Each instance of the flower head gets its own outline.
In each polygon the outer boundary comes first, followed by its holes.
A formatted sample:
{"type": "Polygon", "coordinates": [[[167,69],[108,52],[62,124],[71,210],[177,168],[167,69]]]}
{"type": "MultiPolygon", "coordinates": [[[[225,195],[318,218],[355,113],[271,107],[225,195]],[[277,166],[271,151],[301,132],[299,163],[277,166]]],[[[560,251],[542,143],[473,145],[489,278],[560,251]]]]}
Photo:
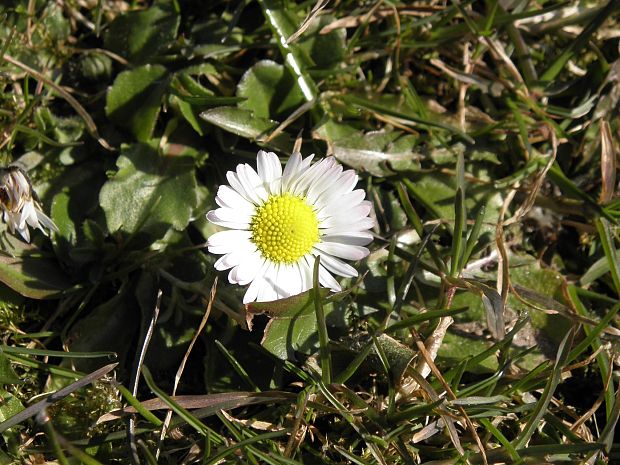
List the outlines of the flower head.
{"type": "Polygon", "coordinates": [[[357,271],[341,259],[360,260],[370,253],[364,246],[372,242],[372,236],[368,231],[375,223],[368,216],[372,208],[371,203],[365,200],[365,192],[360,189],[354,190],[358,178],[353,170],[346,170],[331,156],[311,165],[313,156],[302,158],[299,153],[292,154],[283,171],[278,157],[273,152],[258,151],[256,172],[249,164],[239,164],[234,172],[227,172],[228,185],[220,186],[215,199],[220,208],[207,212],[207,220],[226,229],[208,237],[208,250],[212,253],[222,255],[214,265],[217,270],[229,270],[228,279],[232,284],[249,285],[243,299],[244,303],[275,300],[297,294],[312,288],[312,273],[315,257],[320,255],[319,283],[335,291],[342,289],[332,274],[347,277],[357,277],[357,271]]]}
{"type": "Polygon", "coordinates": [[[30,242],[30,237],[29,226],[40,229],[45,233],[44,227],[50,230],[58,231],[58,229],[52,220],[42,212],[36,193],[33,189],[26,173],[20,168],[16,166],[11,166],[4,168],[0,168],[0,209],[2,213],[3,220],[8,224],[10,230],[14,235],[16,228],[25,241],[30,242]]]}

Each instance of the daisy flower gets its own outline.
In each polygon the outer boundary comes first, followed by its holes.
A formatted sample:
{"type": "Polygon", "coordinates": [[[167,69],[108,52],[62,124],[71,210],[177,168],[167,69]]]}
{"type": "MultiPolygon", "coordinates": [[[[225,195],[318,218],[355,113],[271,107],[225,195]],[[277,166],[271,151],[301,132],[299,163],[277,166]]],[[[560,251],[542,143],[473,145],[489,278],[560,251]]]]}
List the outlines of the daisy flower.
{"type": "Polygon", "coordinates": [[[365,192],[360,189],[354,190],[358,177],[353,170],[346,170],[331,156],[311,165],[312,155],[303,159],[299,153],[292,154],[283,171],[277,154],[258,151],[256,172],[249,164],[239,164],[235,172],[229,171],[226,176],[229,184],[220,186],[215,199],[220,208],[207,212],[207,218],[210,222],[227,229],[211,235],[207,243],[209,252],[222,255],[214,265],[217,270],[230,270],[228,277],[231,284],[249,285],[242,302],[270,301],[298,294],[311,288],[315,256],[320,256],[319,279],[321,285],[335,291],[342,289],[332,274],[347,277],[357,277],[357,271],[343,260],[360,260],[370,253],[364,246],[372,242],[372,236],[368,231],[375,223],[368,215],[372,207],[365,199],[365,192]]]}
{"type": "Polygon", "coordinates": [[[58,231],[58,229],[52,220],[48,216],[43,213],[36,193],[32,188],[30,181],[26,173],[20,168],[16,166],[10,166],[5,168],[0,168],[0,209],[2,213],[3,220],[7,223],[12,235],[17,230],[26,242],[30,242],[30,237],[29,226],[40,229],[45,233],[44,227],[53,231],[58,231]]]}

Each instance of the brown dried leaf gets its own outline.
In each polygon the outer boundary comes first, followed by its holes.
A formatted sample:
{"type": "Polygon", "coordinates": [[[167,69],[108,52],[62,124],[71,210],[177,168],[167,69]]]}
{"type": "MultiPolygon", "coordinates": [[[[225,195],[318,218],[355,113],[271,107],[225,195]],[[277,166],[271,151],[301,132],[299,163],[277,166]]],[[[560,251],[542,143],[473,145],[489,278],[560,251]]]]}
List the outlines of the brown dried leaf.
{"type": "Polygon", "coordinates": [[[609,123],[605,120],[601,120],[600,126],[601,148],[601,173],[602,187],[599,199],[599,203],[605,203],[611,200],[614,196],[616,177],[616,154],[614,148],[613,140],[609,123]]]}

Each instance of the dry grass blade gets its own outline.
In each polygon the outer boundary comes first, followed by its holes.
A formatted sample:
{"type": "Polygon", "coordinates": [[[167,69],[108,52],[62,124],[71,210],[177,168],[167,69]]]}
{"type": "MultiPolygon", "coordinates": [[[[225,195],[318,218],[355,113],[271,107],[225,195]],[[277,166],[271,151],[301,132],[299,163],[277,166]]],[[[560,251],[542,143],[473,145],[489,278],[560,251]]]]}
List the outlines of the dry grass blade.
{"type": "MultiPolygon", "coordinates": [[[[466,454],[462,446],[453,420],[449,415],[440,413],[441,418],[445,425],[451,440],[456,450],[463,456],[466,454]]],[[[415,381],[419,386],[433,402],[441,401],[441,398],[428,381],[427,381],[415,370],[412,369],[407,372],[415,381]]]]}
{"type": "MultiPolygon", "coordinates": [[[[130,382],[132,396],[136,397],[139,383],[139,374],[142,368],[144,361],[154,330],[157,320],[159,316],[162,293],[160,288],[157,293],[155,306],[148,326],[144,334],[140,349],[135,360],[130,382]]],[[[135,419],[131,415],[128,420],[127,436],[130,448],[132,461],[135,465],[140,463],[137,444],[135,438],[135,419]]]]}
{"type": "Polygon", "coordinates": [[[616,152],[614,147],[614,143],[609,122],[605,120],[601,120],[600,125],[601,151],[601,179],[602,187],[599,199],[600,204],[610,201],[614,197],[616,176],[616,152]]]}
{"type": "MultiPolygon", "coordinates": [[[[213,413],[223,409],[231,409],[244,406],[272,402],[280,402],[290,400],[294,400],[296,396],[290,393],[278,391],[273,391],[257,393],[250,391],[233,392],[204,395],[189,395],[171,396],[171,399],[182,408],[191,410],[200,409],[208,409],[213,411],[213,413]]],[[[133,407],[129,406],[119,410],[112,411],[100,417],[97,423],[101,423],[117,419],[125,415],[137,413],[137,410],[133,407]]],[[[144,409],[151,411],[156,410],[168,410],[171,406],[159,398],[153,398],[140,403],[144,409]]]]}
{"type": "Polygon", "coordinates": [[[497,259],[498,268],[497,275],[497,289],[500,294],[502,301],[502,307],[506,308],[510,286],[509,259],[504,237],[504,218],[509,206],[517,192],[516,189],[512,189],[506,197],[501,208],[495,232],[496,247],[498,252],[497,259]]]}
{"type": "MultiPolygon", "coordinates": [[[[217,290],[218,279],[216,276],[211,288],[208,304],[199,326],[194,335],[180,364],[175,377],[172,395],[174,397],[190,354],[198,338],[205,326],[210,315],[217,290]]],[[[169,410],[162,426],[158,447],[155,455],[157,459],[160,454],[162,445],[172,417],[172,410],[169,410]]]]}
{"type": "MultiPolygon", "coordinates": [[[[453,400],[457,399],[454,393],[435,364],[434,361],[434,356],[426,349],[426,343],[423,343],[414,332],[416,339],[416,345],[422,357],[428,365],[436,378],[438,379],[445,390],[448,397],[453,400]]],[[[463,407],[459,405],[455,405],[464,419],[467,426],[478,447],[484,464],[487,465],[488,463],[484,446],[476,431],[476,429],[463,407]]]]}
{"type": "Polygon", "coordinates": [[[287,44],[290,44],[297,40],[307,29],[311,24],[314,19],[317,18],[321,11],[326,7],[330,0],[317,0],[315,5],[299,27],[298,30],[287,39],[287,44]]]}
{"type": "Polygon", "coordinates": [[[449,327],[454,321],[452,317],[448,316],[439,319],[439,323],[433,332],[424,342],[425,352],[428,357],[422,357],[418,359],[415,369],[422,377],[426,379],[432,370],[428,360],[432,361],[436,358],[437,354],[449,327]]]}
{"type": "Polygon", "coordinates": [[[378,8],[382,2],[379,2],[373,10],[371,15],[354,15],[341,17],[321,29],[320,34],[327,34],[337,29],[344,28],[352,28],[357,27],[366,22],[371,23],[381,19],[396,15],[406,16],[427,17],[440,10],[442,7],[425,5],[415,6],[395,6],[387,8],[378,8]]]}
{"type": "Polygon", "coordinates": [[[558,140],[552,126],[547,129],[549,130],[551,145],[551,154],[547,157],[547,161],[543,169],[537,173],[536,177],[529,191],[528,196],[524,202],[510,219],[504,222],[504,226],[521,221],[524,216],[529,212],[534,205],[547,174],[555,162],[557,154],[558,144],[558,140]]]}
{"type": "Polygon", "coordinates": [[[259,139],[258,141],[266,144],[270,142],[279,135],[282,134],[287,127],[308,111],[314,107],[316,100],[311,100],[303,104],[294,111],[278,126],[269,134],[264,138],[259,139]]]}

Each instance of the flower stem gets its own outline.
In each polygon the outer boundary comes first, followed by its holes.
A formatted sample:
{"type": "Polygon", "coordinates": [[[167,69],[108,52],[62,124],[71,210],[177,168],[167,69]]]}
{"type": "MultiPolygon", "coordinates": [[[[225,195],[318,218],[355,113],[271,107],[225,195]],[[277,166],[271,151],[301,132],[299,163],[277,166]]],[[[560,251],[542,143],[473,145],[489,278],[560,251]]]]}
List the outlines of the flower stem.
{"type": "Polygon", "coordinates": [[[319,274],[320,256],[317,256],[314,263],[313,278],[313,294],[320,348],[319,351],[322,373],[322,380],[324,384],[331,384],[331,358],[329,348],[329,338],[327,330],[325,316],[321,298],[319,282],[319,274]]]}

